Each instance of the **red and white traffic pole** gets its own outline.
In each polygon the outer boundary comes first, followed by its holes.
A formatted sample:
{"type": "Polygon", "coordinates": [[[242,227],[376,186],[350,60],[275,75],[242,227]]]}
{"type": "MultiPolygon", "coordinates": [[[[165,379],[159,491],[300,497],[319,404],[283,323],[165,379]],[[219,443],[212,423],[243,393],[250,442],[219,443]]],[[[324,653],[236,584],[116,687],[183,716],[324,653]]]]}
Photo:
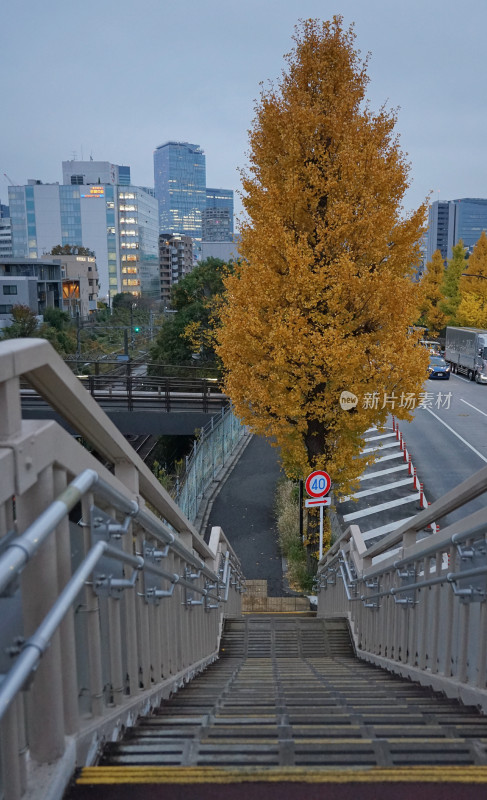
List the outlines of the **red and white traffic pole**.
{"type": "Polygon", "coordinates": [[[424,498],[423,483],[420,483],[419,486],[420,495],[419,498],[419,507],[421,511],[425,506],[424,505],[424,498]]]}

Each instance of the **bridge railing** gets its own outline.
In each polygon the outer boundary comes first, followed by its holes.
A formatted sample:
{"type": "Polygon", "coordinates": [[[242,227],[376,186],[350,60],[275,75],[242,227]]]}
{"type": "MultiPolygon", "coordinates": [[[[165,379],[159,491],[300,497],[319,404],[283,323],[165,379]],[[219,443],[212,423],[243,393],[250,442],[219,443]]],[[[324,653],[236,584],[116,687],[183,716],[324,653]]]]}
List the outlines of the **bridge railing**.
{"type": "MultiPolygon", "coordinates": [[[[135,376],[91,375],[87,376],[79,375],[78,380],[98,402],[115,402],[120,410],[133,411],[136,405],[144,402],[168,413],[187,407],[188,403],[201,409],[205,413],[218,410],[228,405],[228,397],[221,392],[217,379],[207,378],[161,377],[135,376]]],[[[22,385],[24,404],[34,403],[42,398],[24,381],[22,385]]]]}
{"type": "Polygon", "coordinates": [[[317,578],[319,615],[348,616],[359,656],[371,662],[478,706],[487,711],[487,507],[465,515],[462,519],[435,533],[431,533],[431,524],[487,491],[487,466],[367,550],[358,525],[351,525],[320,561],[317,578]]]}
{"type": "Polygon", "coordinates": [[[92,764],[100,747],[217,657],[223,615],[239,613],[243,580],[238,560],[220,528],[215,528],[207,546],[185,515],[47,342],[38,339],[0,342],[0,780],[5,800],[17,800],[35,787],[35,798],[43,798],[46,781],[59,797],[77,764],[92,764]],[[54,421],[21,419],[20,379],[24,377],[92,447],[92,453],[81,445],[54,421]]]}
{"type": "Polygon", "coordinates": [[[203,498],[215,480],[242,438],[247,434],[247,430],[234,415],[230,405],[221,410],[221,415],[212,417],[209,423],[200,430],[198,440],[194,442],[193,451],[186,459],[185,470],[176,488],[175,495],[176,502],[190,520],[195,521],[203,498]]]}

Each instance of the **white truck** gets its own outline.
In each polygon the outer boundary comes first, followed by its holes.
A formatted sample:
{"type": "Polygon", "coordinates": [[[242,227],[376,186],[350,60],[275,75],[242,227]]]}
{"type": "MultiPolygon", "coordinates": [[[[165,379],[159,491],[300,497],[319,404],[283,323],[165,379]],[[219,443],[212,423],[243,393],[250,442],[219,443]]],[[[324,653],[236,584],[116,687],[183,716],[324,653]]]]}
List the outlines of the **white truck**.
{"type": "Polygon", "coordinates": [[[487,330],[462,327],[446,327],[445,358],[450,365],[451,372],[465,374],[470,380],[474,380],[478,383],[487,383],[487,330]]]}

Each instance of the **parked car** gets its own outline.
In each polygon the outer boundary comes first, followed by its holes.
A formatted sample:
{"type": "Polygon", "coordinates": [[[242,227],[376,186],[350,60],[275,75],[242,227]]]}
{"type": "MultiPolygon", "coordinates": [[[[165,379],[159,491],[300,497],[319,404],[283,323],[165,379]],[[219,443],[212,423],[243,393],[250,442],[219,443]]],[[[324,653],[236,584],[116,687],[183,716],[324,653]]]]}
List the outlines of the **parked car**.
{"type": "Polygon", "coordinates": [[[428,368],[428,378],[449,379],[450,377],[450,367],[448,363],[442,357],[438,356],[432,356],[429,363],[428,368]]]}

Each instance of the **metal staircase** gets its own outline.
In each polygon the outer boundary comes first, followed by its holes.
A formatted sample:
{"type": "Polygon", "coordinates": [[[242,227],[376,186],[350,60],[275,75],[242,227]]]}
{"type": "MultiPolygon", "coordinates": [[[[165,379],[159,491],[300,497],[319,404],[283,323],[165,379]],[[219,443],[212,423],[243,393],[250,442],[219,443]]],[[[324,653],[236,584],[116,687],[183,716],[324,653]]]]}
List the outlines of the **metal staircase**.
{"type": "Polygon", "coordinates": [[[257,615],[227,620],[221,642],[220,659],[160,707],[152,716],[139,720],[121,741],[107,745],[98,766],[83,769],[69,798],[78,798],[77,792],[98,783],[125,783],[130,775],[132,786],[142,774],[145,782],[173,782],[178,770],[190,777],[191,769],[220,768],[220,775],[239,773],[243,780],[255,770],[264,781],[272,775],[285,782],[287,775],[321,774],[323,780],[332,772],[347,770],[403,770],[438,766],[452,768],[473,767],[487,764],[487,719],[476,710],[356,658],[346,620],[284,615],[257,615]]]}

